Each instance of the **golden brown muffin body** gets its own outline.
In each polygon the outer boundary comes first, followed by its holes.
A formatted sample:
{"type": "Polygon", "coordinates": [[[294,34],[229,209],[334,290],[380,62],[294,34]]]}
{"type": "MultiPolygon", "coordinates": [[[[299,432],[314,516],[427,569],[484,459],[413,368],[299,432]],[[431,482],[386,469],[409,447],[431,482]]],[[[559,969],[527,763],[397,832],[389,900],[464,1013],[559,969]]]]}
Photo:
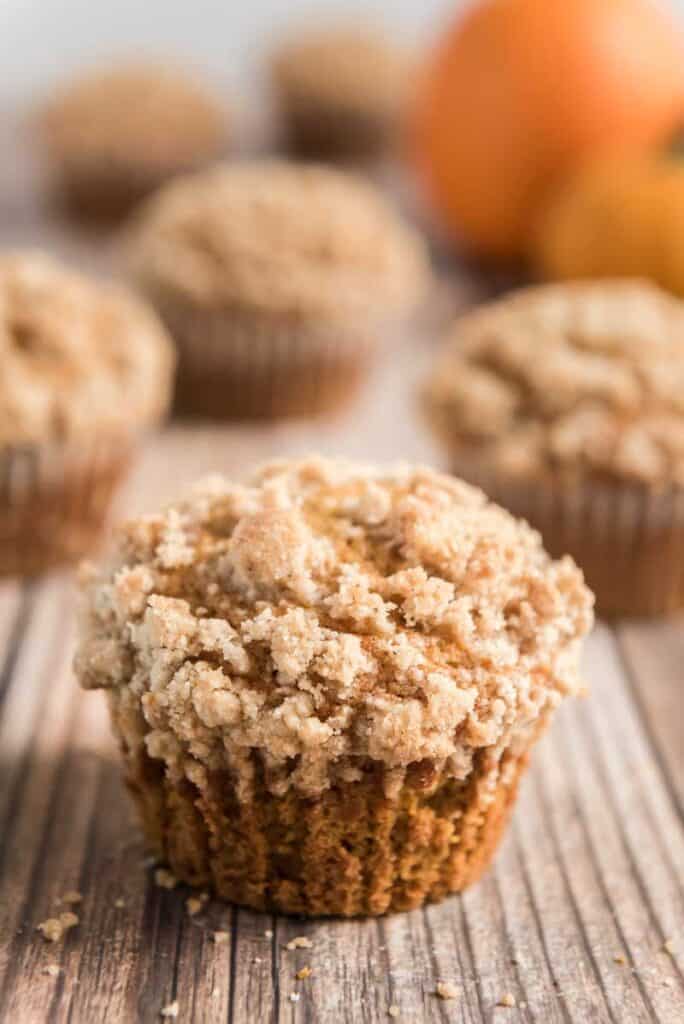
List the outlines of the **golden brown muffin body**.
{"type": "Polygon", "coordinates": [[[562,696],[581,690],[577,664],[580,640],[591,624],[591,597],[572,561],[551,562],[534,531],[486,501],[476,489],[426,469],[404,466],[385,469],[313,459],[267,465],[245,486],[215,478],[162,514],[130,523],[119,531],[113,560],[88,576],[77,670],[82,686],[106,689],[132,792],[151,846],[184,882],[210,886],[223,898],[254,907],[308,914],[375,914],[414,906],[462,888],[479,877],[496,847],[532,746],[562,696]]]}

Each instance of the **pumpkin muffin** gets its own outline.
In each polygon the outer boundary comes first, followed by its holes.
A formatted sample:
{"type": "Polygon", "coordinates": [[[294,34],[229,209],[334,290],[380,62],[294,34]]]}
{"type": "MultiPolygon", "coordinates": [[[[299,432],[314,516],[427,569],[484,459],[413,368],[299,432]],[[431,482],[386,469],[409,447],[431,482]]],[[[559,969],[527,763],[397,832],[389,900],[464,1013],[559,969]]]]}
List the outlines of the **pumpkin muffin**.
{"type": "Polygon", "coordinates": [[[178,68],[134,63],[92,73],[78,79],[55,96],[44,112],[41,124],[43,139],[50,157],[58,189],[69,206],[84,215],[108,218],[123,215],[143,197],[177,174],[198,168],[218,158],[224,148],[226,133],[224,113],[217,99],[208,92],[202,83],[178,68]]]}
{"type": "Polygon", "coordinates": [[[482,487],[491,497],[539,528],[552,555],[567,551],[578,561],[597,596],[598,611],[608,616],[662,614],[684,607],[684,304],[641,281],[604,281],[539,287],[521,291],[461,319],[426,388],[425,403],[429,419],[449,451],[454,472],[482,487]]]}
{"type": "Polygon", "coordinates": [[[315,31],[289,40],[272,57],[272,75],[278,106],[283,119],[288,142],[293,151],[301,156],[325,159],[364,159],[390,153],[398,142],[413,75],[413,67],[408,55],[377,32],[362,28],[338,27],[315,31]]]}
{"type": "Polygon", "coordinates": [[[563,696],[582,690],[577,667],[581,641],[592,622],[592,597],[569,557],[554,563],[544,551],[538,534],[466,484],[422,467],[377,468],[312,458],[266,465],[244,486],[215,477],[163,513],[129,522],[117,532],[115,554],[100,572],[86,569],[82,630],[75,666],[83,687],[105,689],[127,779],[152,850],[183,882],[212,888],[219,897],[255,908],[309,915],[360,915],[407,909],[462,889],[480,877],[500,840],[533,744],[563,696]]]}
{"type": "Polygon", "coordinates": [[[168,325],[180,351],[177,405],[181,412],[224,418],[293,416],[332,411],[353,397],[384,334],[415,306],[427,281],[427,257],[420,237],[403,224],[375,187],[340,171],[281,162],[255,162],[222,167],[175,182],[151,199],[141,211],[129,242],[132,275],[168,325]]]}
{"type": "Polygon", "coordinates": [[[36,573],[82,556],[98,538],[114,490],[128,464],[141,435],[158,422],[169,402],[173,361],[171,345],[157,319],[124,291],[91,281],[37,253],[0,254],[0,575],[36,573]]]}

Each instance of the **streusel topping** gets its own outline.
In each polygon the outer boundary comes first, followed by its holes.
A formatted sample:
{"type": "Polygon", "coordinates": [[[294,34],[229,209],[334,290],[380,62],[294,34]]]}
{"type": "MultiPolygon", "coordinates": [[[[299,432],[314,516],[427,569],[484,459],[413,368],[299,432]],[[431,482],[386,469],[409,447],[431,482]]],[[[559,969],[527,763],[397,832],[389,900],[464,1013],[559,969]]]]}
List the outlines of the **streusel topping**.
{"type": "Polygon", "coordinates": [[[399,117],[403,109],[413,70],[407,53],[370,28],[337,27],[310,32],[285,43],[275,55],[273,66],[275,80],[292,99],[309,106],[319,103],[337,110],[399,117]]]}
{"type": "Polygon", "coordinates": [[[94,282],[38,253],[9,253],[0,256],[0,444],[67,439],[75,435],[89,436],[91,432],[145,427],[164,413],[170,397],[173,362],[172,346],[156,317],[124,289],[94,282]]]}
{"type": "Polygon", "coordinates": [[[156,165],[193,163],[199,158],[213,158],[220,151],[225,131],[224,115],[219,105],[200,82],[177,68],[145,63],[134,63],[86,75],[73,83],[55,97],[45,112],[43,121],[48,143],[60,159],[79,163],[110,160],[119,165],[156,165]]]}
{"type": "Polygon", "coordinates": [[[451,340],[437,364],[426,391],[426,408],[433,425],[455,454],[471,456],[505,474],[521,478],[547,472],[627,479],[655,486],[684,483],[684,303],[640,280],[542,286],[522,291],[470,314],[457,323],[451,340]]]}
{"type": "Polygon", "coordinates": [[[281,794],[291,787],[316,795],[337,780],[356,780],[369,762],[381,764],[390,788],[411,764],[428,761],[459,779],[467,777],[477,748],[504,749],[533,729],[563,695],[579,690],[578,648],[592,621],[592,598],[572,560],[552,561],[542,548],[538,534],[464,483],[424,468],[403,466],[379,469],[343,462],[311,459],[267,465],[245,486],[214,477],[164,513],[129,522],[118,531],[116,553],[101,573],[87,572],[82,635],[76,666],[83,687],[108,689],[118,727],[130,749],[163,761],[171,775],[202,783],[206,771],[230,769],[245,800],[259,764],[272,791],[281,794]]]}
{"type": "Polygon", "coordinates": [[[426,252],[419,236],[402,223],[377,188],[352,175],[319,166],[304,166],[275,161],[224,166],[171,183],[144,207],[131,241],[131,259],[136,277],[154,295],[176,294],[210,307],[226,307],[291,314],[296,317],[321,314],[331,318],[376,310],[394,312],[410,308],[422,290],[426,276],[426,252]]]}

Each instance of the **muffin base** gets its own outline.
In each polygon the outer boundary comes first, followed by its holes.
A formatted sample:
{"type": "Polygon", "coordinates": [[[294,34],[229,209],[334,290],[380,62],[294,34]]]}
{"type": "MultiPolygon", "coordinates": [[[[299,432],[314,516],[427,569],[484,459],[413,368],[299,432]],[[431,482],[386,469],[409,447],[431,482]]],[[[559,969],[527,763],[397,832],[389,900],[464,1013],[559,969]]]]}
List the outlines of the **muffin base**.
{"type": "Polygon", "coordinates": [[[336,412],[353,400],[368,373],[377,342],[366,328],[345,324],[320,324],[227,311],[198,311],[167,300],[155,304],[177,345],[179,358],[174,411],[184,415],[228,420],[263,419],[314,416],[336,412]]]}
{"type": "Polygon", "coordinates": [[[518,783],[528,761],[528,749],[516,755],[506,751],[500,759],[485,750],[478,753],[472,774],[464,783],[436,776],[429,762],[412,765],[398,797],[388,798],[383,787],[383,768],[370,764],[360,781],[338,784],[318,797],[306,798],[292,791],[276,797],[266,789],[256,760],[256,784],[251,802],[239,802],[229,773],[211,773],[201,789],[186,779],[170,780],[161,762],[150,759],[144,751],[127,757],[127,784],[136,802],[148,842],[158,858],[168,863],[178,879],[191,885],[210,888],[219,898],[255,909],[310,916],[344,916],[375,915],[414,908],[456,892],[475,882],[487,867],[498,844],[514,804],[518,783]]]}
{"type": "Polygon", "coordinates": [[[109,444],[82,451],[73,451],[57,446],[28,445],[20,448],[0,449],[0,576],[30,576],[76,561],[96,547],[105,524],[112,498],[131,461],[132,452],[127,442],[113,448],[109,444]]]}
{"type": "Polygon", "coordinates": [[[394,119],[375,114],[339,110],[331,111],[292,103],[282,105],[282,115],[286,128],[285,140],[287,149],[294,155],[304,159],[317,160],[368,161],[389,155],[396,147],[397,127],[394,119]]]}
{"type": "Polygon", "coordinates": [[[508,482],[468,460],[457,460],[451,464],[454,473],[482,488],[490,498],[526,520],[541,533],[547,550],[555,559],[569,553],[584,572],[588,584],[595,593],[598,613],[605,618],[648,617],[668,615],[684,609],[684,488],[674,488],[658,493],[634,483],[580,482],[573,486],[551,478],[530,484],[508,482]]]}

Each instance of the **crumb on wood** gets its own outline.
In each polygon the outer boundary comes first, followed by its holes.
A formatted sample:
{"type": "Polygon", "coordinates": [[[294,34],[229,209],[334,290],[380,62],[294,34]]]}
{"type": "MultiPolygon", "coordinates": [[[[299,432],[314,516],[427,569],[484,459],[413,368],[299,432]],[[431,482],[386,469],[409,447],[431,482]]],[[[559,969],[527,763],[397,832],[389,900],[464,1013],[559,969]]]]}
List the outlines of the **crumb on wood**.
{"type": "Polygon", "coordinates": [[[220,995],[220,990],[218,986],[215,986],[212,990],[211,994],[212,998],[218,998],[220,995]]]}
{"type": "Polygon", "coordinates": [[[299,1002],[300,998],[300,993],[296,992],[293,992],[289,995],[288,999],[289,997],[290,1002],[295,1003],[299,1002]]]}
{"type": "Polygon", "coordinates": [[[68,930],[74,927],[79,923],[79,919],[77,915],[70,911],[62,912],[58,917],[49,918],[39,924],[37,928],[46,940],[52,942],[56,942],[60,940],[68,930]]]}
{"type": "Polygon", "coordinates": [[[400,1016],[400,1010],[398,1005],[393,1004],[388,1007],[388,1014],[391,1018],[396,1019],[400,1016]]]}
{"type": "Polygon", "coordinates": [[[271,929],[267,929],[264,933],[264,937],[267,939],[272,939],[273,937],[273,932],[271,929]]]}
{"type": "Polygon", "coordinates": [[[436,995],[443,1000],[450,1000],[457,999],[461,993],[460,987],[451,982],[439,981],[436,985],[436,995]]]}
{"type": "Polygon", "coordinates": [[[119,909],[123,909],[126,905],[124,900],[121,898],[117,898],[114,902],[114,904],[115,908],[119,909]]]}
{"type": "Polygon", "coordinates": [[[309,949],[313,947],[313,943],[307,936],[296,936],[286,944],[286,949],[292,951],[300,948],[309,949]]]}
{"type": "Polygon", "coordinates": [[[223,930],[213,931],[213,940],[216,945],[220,945],[225,944],[229,941],[230,935],[228,931],[223,930]]]}
{"type": "Polygon", "coordinates": [[[307,978],[311,975],[312,971],[311,966],[306,965],[297,971],[295,977],[299,980],[303,980],[307,978]]]}
{"type": "Polygon", "coordinates": [[[44,969],[43,973],[44,973],[52,977],[57,977],[60,972],[60,967],[56,964],[48,964],[44,969]]]}
{"type": "Polygon", "coordinates": [[[662,951],[667,954],[673,956],[675,951],[674,942],[673,938],[669,938],[664,941],[662,948],[662,951]]]}
{"type": "Polygon", "coordinates": [[[516,1006],[516,1002],[515,998],[511,992],[504,994],[499,1000],[497,1005],[503,1007],[512,1008],[516,1006]]]}
{"type": "Polygon", "coordinates": [[[178,881],[174,874],[167,868],[157,868],[154,873],[154,881],[156,886],[163,889],[172,890],[178,885],[178,881]]]}
{"type": "Polygon", "coordinates": [[[613,961],[618,965],[626,965],[626,959],[623,954],[617,954],[613,956],[613,961]]]}
{"type": "Polygon", "coordinates": [[[161,1009],[160,1016],[166,1019],[174,1019],[178,1017],[179,1011],[179,1004],[178,1000],[175,1000],[170,1003],[161,1009]]]}
{"type": "Polygon", "coordinates": [[[191,916],[197,915],[204,907],[208,901],[210,895],[206,892],[202,892],[197,895],[192,896],[187,899],[185,904],[187,913],[191,916]]]}
{"type": "Polygon", "coordinates": [[[57,901],[58,905],[74,905],[79,904],[82,900],[82,894],[76,890],[69,890],[59,897],[57,901]]]}

